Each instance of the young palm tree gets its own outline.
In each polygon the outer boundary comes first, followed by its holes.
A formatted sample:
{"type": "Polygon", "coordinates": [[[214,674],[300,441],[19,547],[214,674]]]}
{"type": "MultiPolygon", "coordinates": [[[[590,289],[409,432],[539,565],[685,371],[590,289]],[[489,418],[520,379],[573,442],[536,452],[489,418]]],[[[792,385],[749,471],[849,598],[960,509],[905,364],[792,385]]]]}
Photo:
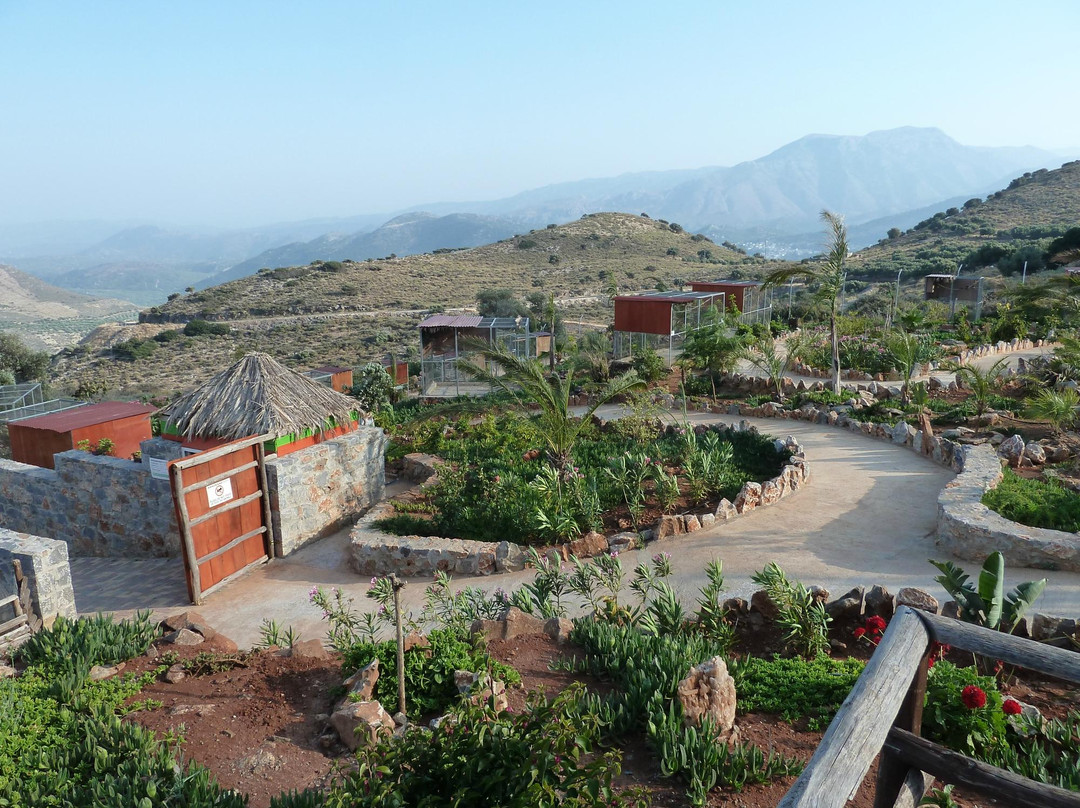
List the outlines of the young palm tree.
{"type": "Polygon", "coordinates": [[[846,281],[846,264],[848,249],[846,227],[842,217],[827,210],[822,212],[821,217],[825,223],[828,236],[827,250],[823,261],[819,263],[786,267],[771,272],[765,279],[764,287],[781,286],[793,279],[801,278],[818,285],[816,297],[829,306],[832,353],[831,366],[833,392],[840,393],[839,335],[838,330],[839,300],[846,281]]]}
{"type": "Polygon", "coordinates": [[[724,316],[714,307],[709,307],[701,325],[686,335],[682,349],[681,358],[692,361],[695,366],[706,369],[710,376],[713,397],[716,398],[716,375],[732,373],[736,368],[743,349],[743,343],[739,337],[731,333],[724,316]]]}
{"type": "Polygon", "coordinates": [[[794,360],[795,354],[795,346],[789,342],[786,351],[780,349],[771,337],[766,337],[756,344],[745,349],[740,356],[767,375],[775,391],[778,401],[784,401],[783,382],[785,376],[794,360]]]}
{"type": "Polygon", "coordinates": [[[1008,357],[1002,357],[985,370],[975,365],[952,363],[942,366],[947,370],[955,373],[957,384],[967,386],[972,392],[971,398],[974,399],[977,417],[980,422],[990,407],[990,399],[1001,387],[1008,363],[1008,357]]]}
{"type": "Polygon", "coordinates": [[[895,368],[901,374],[903,382],[901,390],[901,404],[906,405],[910,402],[909,387],[910,381],[918,364],[920,344],[917,338],[902,329],[898,329],[887,337],[886,345],[895,368]]]}
{"type": "Polygon", "coordinates": [[[1080,394],[1075,390],[1066,388],[1061,390],[1049,389],[1042,389],[1035,396],[1028,400],[1026,414],[1030,417],[1047,421],[1056,435],[1076,424],[1078,416],[1077,408],[1080,407],[1080,394]]]}
{"type": "Polygon", "coordinates": [[[510,394],[522,409],[529,409],[531,404],[539,409],[538,417],[532,422],[538,439],[546,444],[548,459],[563,478],[567,477],[572,467],[571,456],[573,448],[584,426],[589,423],[596,410],[617,396],[645,387],[644,382],[632,371],[608,382],[592,404],[580,418],[574,416],[570,407],[571,390],[574,386],[572,370],[568,371],[565,378],[546,372],[542,364],[534,359],[524,359],[512,353],[503,345],[492,346],[485,344],[476,351],[486,362],[495,364],[501,372],[495,373],[466,361],[459,364],[460,370],[475,379],[486,382],[510,394]]]}

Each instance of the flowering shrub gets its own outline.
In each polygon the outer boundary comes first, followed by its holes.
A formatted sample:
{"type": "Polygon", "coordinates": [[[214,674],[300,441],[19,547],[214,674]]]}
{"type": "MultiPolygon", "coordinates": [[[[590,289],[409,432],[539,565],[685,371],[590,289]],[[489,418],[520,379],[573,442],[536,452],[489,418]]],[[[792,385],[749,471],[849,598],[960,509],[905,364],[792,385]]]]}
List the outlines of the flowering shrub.
{"type": "Polygon", "coordinates": [[[994,678],[979,675],[975,667],[960,668],[945,660],[939,660],[928,673],[926,704],[923,719],[923,731],[927,737],[953,749],[972,756],[984,755],[1006,743],[1006,715],[1003,711],[1003,701],[994,678]]]}
{"type": "Polygon", "coordinates": [[[976,710],[985,707],[987,702],[987,696],[985,692],[976,685],[967,685],[961,692],[961,701],[965,707],[971,710],[976,710]]]}
{"type": "Polygon", "coordinates": [[[877,646],[887,625],[886,621],[881,616],[873,616],[866,619],[864,626],[856,628],[853,633],[854,637],[859,640],[864,640],[875,646],[877,646]]]}

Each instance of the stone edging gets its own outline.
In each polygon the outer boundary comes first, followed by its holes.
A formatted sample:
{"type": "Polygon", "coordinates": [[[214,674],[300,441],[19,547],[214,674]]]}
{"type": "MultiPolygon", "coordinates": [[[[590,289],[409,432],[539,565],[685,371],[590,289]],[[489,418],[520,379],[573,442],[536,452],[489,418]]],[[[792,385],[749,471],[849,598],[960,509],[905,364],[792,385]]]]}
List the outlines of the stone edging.
{"type": "Polygon", "coordinates": [[[994,449],[986,444],[964,447],[963,471],[941,491],[938,501],[938,544],[958,558],[980,561],[993,551],[1002,551],[1010,564],[1031,568],[1080,572],[1080,534],[1026,526],[1009,520],[982,504],[983,495],[998,485],[1002,478],[1002,463],[994,449]]]}
{"type": "MultiPolygon", "coordinates": [[[[380,531],[373,524],[396,513],[392,502],[384,502],[375,506],[356,522],[350,533],[350,564],[359,574],[376,576],[396,573],[408,576],[429,576],[438,570],[461,577],[524,570],[528,550],[523,546],[505,541],[497,543],[429,536],[401,536],[380,531]]],[[[746,482],[733,502],[723,498],[714,512],[667,515],[661,517],[653,528],[638,533],[622,532],[608,537],[592,532],[574,541],[548,550],[548,555],[566,561],[570,554],[587,557],[611,551],[618,552],[639,547],[644,542],[693,532],[772,504],[802,488],[809,482],[810,470],[803,449],[793,437],[774,441],[775,451],[792,453],[780,474],[764,483],[746,482]]],[[[438,458],[417,453],[405,456],[402,467],[403,476],[413,481],[430,481],[437,473],[438,458]]],[[[757,430],[743,422],[727,428],[736,431],[757,430]]]]}

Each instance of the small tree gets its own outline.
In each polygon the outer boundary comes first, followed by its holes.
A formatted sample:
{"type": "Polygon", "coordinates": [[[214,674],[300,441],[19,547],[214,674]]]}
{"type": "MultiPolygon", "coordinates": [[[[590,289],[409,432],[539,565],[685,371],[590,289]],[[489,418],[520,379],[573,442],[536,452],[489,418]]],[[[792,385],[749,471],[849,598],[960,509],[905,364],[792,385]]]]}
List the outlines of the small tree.
{"type": "Polygon", "coordinates": [[[704,369],[709,373],[713,397],[716,397],[716,375],[734,372],[743,353],[743,341],[731,331],[724,316],[717,308],[711,307],[706,312],[704,320],[699,327],[688,333],[684,341],[681,357],[691,360],[695,366],[704,369]]]}
{"type": "Polygon", "coordinates": [[[1066,388],[1061,390],[1049,389],[1041,389],[1035,396],[1028,400],[1026,410],[1028,417],[1044,420],[1049,423],[1055,434],[1059,434],[1077,423],[1078,414],[1077,410],[1080,405],[1080,396],[1075,389],[1066,388]]]}
{"type": "Polygon", "coordinates": [[[831,371],[833,392],[840,393],[839,335],[838,330],[839,300],[846,281],[846,263],[848,254],[847,231],[842,217],[827,210],[822,212],[821,216],[826,225],[828,236],[827,250],[823,262],[785,267],[771,272],[765,279],[764,287],[779,287],[798,277],[817,284],[816,298],[828,305],[829,313],[832,349],[831,371]]]}
{"type": "Polygon", "coordinates": [[[780,349],[774,340],[770,337],[765,337],[755,345],[742,351],[741,357],[765,374],[769,379],[779,401],[784,401],[783,382],[797,351],[795,345],[789,344],[786,351],[780,349]]]}
{"type": "Polygon", "coordinates": [[[977,419],[981,422],[985,414],[990,408],[991,397],[996,394],[1002,385],[1008,362],[1008,357],[1003,357],[994,362],[989,368],[984,370],[975,365],[969,365],[954,363],[946,364],[945,369],[955,373],[958,384],[968,387],[971,391],[971,397],[975,403],[977,419]]]}
{"type": "Polygon", "coordinates": [[[889,240],[894,240],[898,238],[902,235],[902,231],[896,227],[892,227],[887,232],[887,236],[889,240]]]}
{"type": "Polygon", "coordinates": [[[369,413],[376,412],[387,408],[391,405],[395,390],[395,384],[393,379],[384,367],[379,362],[371,362],[359,369],[354,378],[354,383],[349,389],[349,394],[358,400],[362,409],[369,413]]]}
{"type": "Polygon", "coordinates": [[[910,381],[919,362],[920,346],[918,338],[901,329],[897,329],[887,338],[886,345],[894,367],[900,374],[902,379],[901,398],[902,405],[907,405],[910,400],[909,389],[910,381]]]}

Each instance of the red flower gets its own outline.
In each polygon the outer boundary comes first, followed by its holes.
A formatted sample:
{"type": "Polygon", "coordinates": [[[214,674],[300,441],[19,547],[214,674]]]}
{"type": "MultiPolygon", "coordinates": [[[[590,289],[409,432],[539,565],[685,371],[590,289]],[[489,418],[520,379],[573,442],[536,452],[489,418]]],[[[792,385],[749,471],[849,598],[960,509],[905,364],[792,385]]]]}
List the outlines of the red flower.
{"type": "Polygon", "coordinates": [[[879,616],[873,616],[867,619],[866,624],[867,629],[871,631],[880,632],[885,630],[887,626],[886,620],[879,616]]]}
{"type": "Polygon", "coordinates": [[[975,685],[969,685],[962,689],[961,700],[965,707],[974,710],[984,707],[986,703],[986,694],[982,689],[975,685]]]}
{"type": "Polygon", "coordinates": [[[1009,698],[1004,701],[1002,707],[1003,712],[1008,715],[1017,715],[1021,714],[1023,709],[1021,704],[1016,700],[1009,698]]]}
{"type": "Polygon", "coordinates": [[[860,627],[855,629],[853,633],[855,638],[858,639],[864,636],[866,632],[865,628],[860,627]]]}

